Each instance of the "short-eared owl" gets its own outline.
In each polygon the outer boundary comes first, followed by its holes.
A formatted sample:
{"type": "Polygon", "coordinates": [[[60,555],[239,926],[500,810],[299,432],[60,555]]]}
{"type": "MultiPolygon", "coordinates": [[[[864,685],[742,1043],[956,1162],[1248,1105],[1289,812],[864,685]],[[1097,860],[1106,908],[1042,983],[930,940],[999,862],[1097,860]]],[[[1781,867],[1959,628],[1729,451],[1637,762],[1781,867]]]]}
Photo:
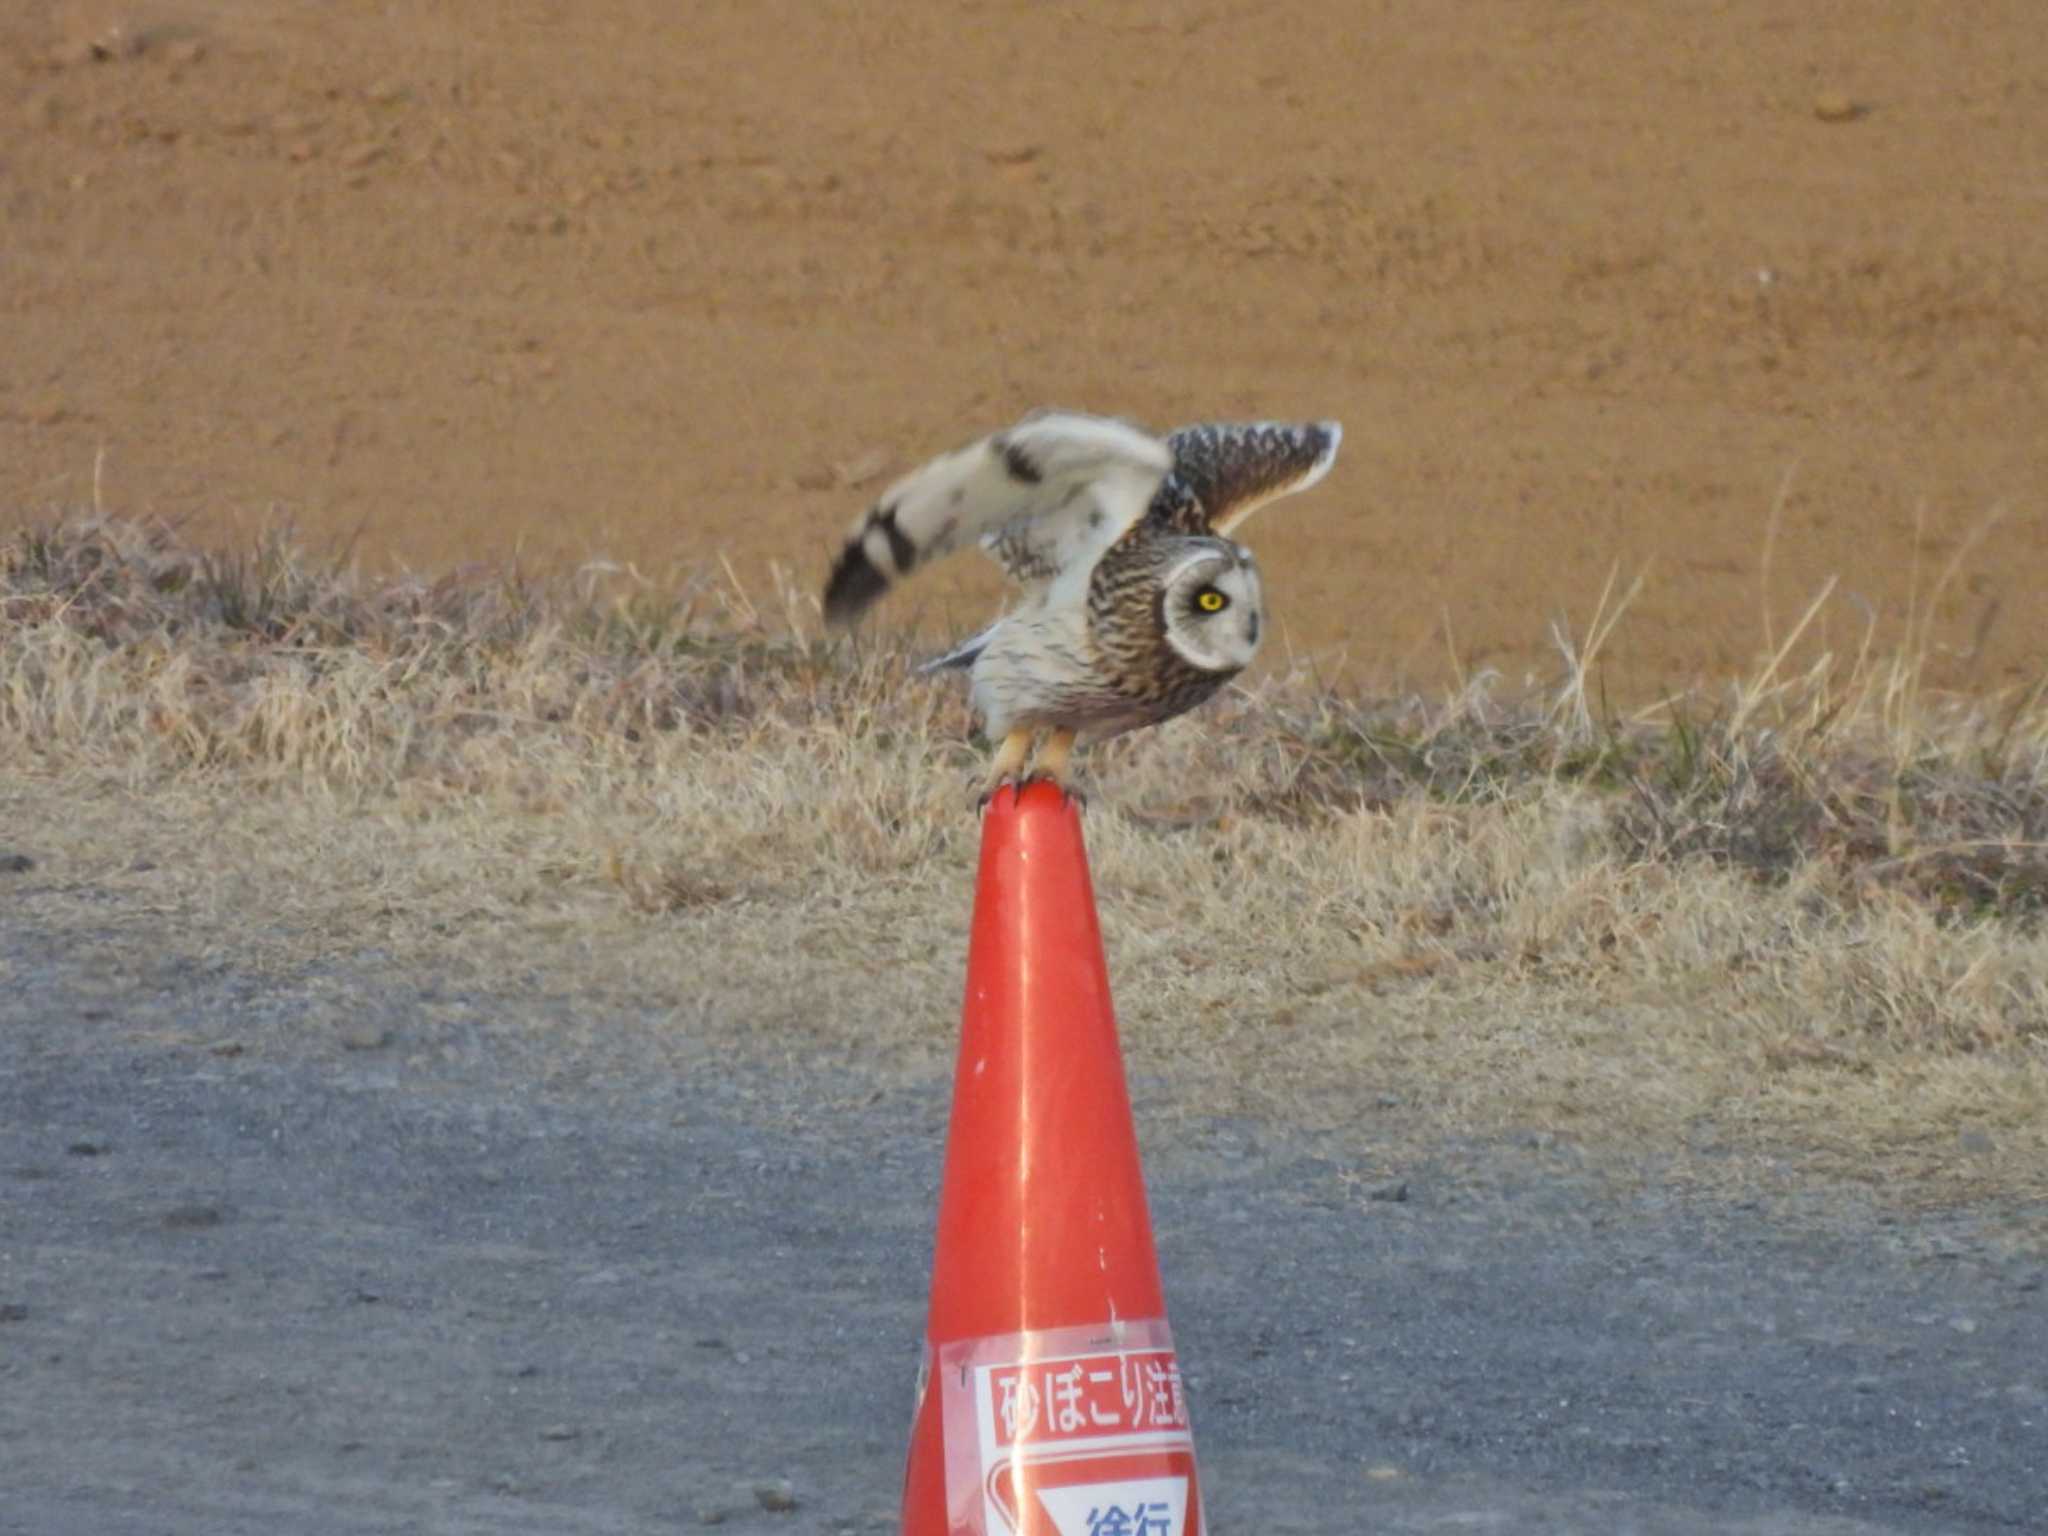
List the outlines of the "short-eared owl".
{"type": "Polygon", "coordinates": [[[976,540],[1023,590],[1020,601],[994,624],[923,668],[969,668],[972,704],[999,743],[984,790],[1020,778],[1037,732],[1049,732],[1037,770],[1061,786],[1076,736],[1098,740],[1173,717],[1205,701],[1253,659],[1266,625],[1260,573],[1250,551],[1228,536],[1257,507],[1320,481],[1335,459],[1341,435],[1338,423],[1213,423],[1185,427],[1161,438],[1111,418],[1045,410],[916,469],[890,486],[856,524],[830,575],[823,601],[828,622],[848,624],[911,570],[976,540]]]}

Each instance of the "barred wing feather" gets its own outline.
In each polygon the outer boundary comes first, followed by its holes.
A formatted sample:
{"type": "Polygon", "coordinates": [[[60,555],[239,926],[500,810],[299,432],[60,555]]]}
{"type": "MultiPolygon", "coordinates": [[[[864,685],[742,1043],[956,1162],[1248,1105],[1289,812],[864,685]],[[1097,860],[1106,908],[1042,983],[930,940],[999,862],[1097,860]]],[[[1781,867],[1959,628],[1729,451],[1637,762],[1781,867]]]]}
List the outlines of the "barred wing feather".
{"type": "Polygon", "coordinates": [[[1172,521],[1199,524],[1202,530],[1226,537],[1254,512],[1273,501],[1316,485],[1328,472],[1336,459],[1343,432],[1336,421],[1304,422],[1261,422],[1191,424],[1172,432],[1167,439],[1176,460],[1161,512],[1172,521]]]}

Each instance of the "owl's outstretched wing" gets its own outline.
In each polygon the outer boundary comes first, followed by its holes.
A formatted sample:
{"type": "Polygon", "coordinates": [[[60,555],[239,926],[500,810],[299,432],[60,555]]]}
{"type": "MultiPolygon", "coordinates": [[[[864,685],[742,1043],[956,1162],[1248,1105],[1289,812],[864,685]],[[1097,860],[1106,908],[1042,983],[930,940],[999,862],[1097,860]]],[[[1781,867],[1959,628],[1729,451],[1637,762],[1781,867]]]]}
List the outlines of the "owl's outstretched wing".
{"type": "Polygon", "coordinates": [[[1174,454],[1174,469],[1160,492],[1152,513],[1180,531],[1227,536],[1257,509],[1320,482],[1334,463],[1343,433],[1337,421],[1306,422],[1207,423],[1179,428],[1166,438],[1174,454]]]}
{"type": "Polygon", "coordinates": [[[828,622],[848,624],[912,570],[977,539],[1016,582],[1030,586],[1052,581],[1065,571],[1084,572],[1143,515],[1175,460],[1167,442],[1112,418],[1048,410],[931,461],[892,484],[853,527],[825,588],[824,609],[828,622]]]}

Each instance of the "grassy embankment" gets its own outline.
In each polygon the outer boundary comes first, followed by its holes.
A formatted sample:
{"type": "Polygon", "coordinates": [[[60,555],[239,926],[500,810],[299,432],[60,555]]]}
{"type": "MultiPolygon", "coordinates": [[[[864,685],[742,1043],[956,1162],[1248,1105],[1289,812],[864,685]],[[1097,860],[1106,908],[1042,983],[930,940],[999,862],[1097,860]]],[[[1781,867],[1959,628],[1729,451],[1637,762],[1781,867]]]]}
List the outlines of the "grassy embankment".
{"type": "MultiPolygon", "coordinates": [[[[1546,696],[1514,701],[1478,681],[1436,697],[1366,698],[1276,675],[1188,719],[1090,753],[1089,835],[1126,1040],[1141,1072],[1169,1072],[1180,1103],[1261,1113],[1358,1135],[1536,1129],[1698,1170],[1792,1164],[1937,1194],[2048,1191],[2048,704],[2041,691],[1968,701],[1926,697],[1915,655],[1813,656],[1805,620],[1740,684],[1626,715],[1603,710],[1587,684],[1619,608],[1611,603],[1584,640],[1560,639],[1560,684],[1546,696]]],[[[379,582],[313,566],[282,539],[220,556],[138,523],[88,518],[9,536],[0,556],[0,844],[32,848],[44,891],[131,888],[190,945],[283,965],[361,948],[444,977],[516,970],[599,1010],[608,994],[674,1000],[677,1032],[889,1071],[938,1072],[948,1062],[976,830],[966,790],[978,758],[957,688],[907,679],[902,641],[823,639],[803,599],[764,613],[722,580],[666,597],[616,569],[551,583],[492,573],[379,582]]]]}

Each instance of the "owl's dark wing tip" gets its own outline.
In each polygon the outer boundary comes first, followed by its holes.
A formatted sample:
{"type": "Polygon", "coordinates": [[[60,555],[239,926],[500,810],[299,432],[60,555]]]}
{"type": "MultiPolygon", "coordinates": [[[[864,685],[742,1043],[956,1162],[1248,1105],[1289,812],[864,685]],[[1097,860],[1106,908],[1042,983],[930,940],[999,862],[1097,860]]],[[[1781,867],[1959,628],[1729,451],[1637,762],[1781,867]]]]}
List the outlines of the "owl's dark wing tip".
{"type": "Polygon", "coordinates": [[[892,579],[882,572],[870,558],[859,538],[849,541],[834,564],[824,592],[823,609],[827,623],[836,627],[848,626],[885,593],[892,579]]]}
{"type": "Polygon", "coordinates": [[[1314,459],[1303,478],[1294,485],[1293,490],[1303,490],[1319,482],[1329,471],[1335,461],[1343,439],[1343,428],[1340,421],[1329,419],[1314,423],[1311,432],[1319,443],[1314,459]]]}
{"type": "Polygon", "coordinates": [[[891,584],[909,573],[919,561],[919,549],[899,526],[900,501],[887,494],[869,510],[836,561],[826,586],[823,604],[828,624],[848,625],[885,593],[891,584]]]}

